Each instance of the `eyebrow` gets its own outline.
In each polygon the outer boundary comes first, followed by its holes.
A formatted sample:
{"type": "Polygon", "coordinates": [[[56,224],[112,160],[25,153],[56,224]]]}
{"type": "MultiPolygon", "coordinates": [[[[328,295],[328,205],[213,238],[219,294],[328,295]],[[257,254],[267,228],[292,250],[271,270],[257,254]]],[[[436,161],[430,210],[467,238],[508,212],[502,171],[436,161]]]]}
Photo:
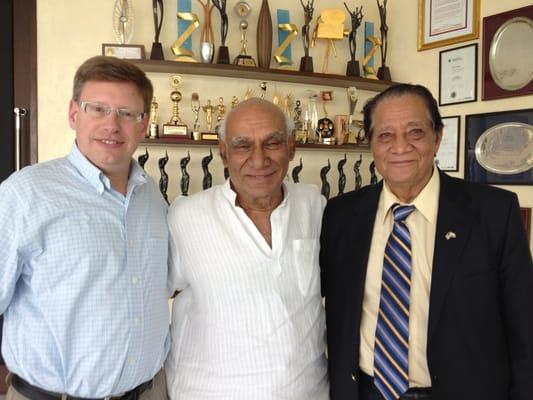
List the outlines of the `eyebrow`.
{"type": "MultiPolygon", "coordinates": [[[[285,132],[278,131],[274,131],[265,137],[262,141],[262,143],[269,142],[267,141],[274,140],[278,140],[282,141],[286,139],[286,135],[285,132]]],[[[241,145],[250,144],[251,142],[250,138],[243,136],[237,136],[233,138],[232,138],[230,142],[231,147],[232,146],[237,146],[241,145]]]]}

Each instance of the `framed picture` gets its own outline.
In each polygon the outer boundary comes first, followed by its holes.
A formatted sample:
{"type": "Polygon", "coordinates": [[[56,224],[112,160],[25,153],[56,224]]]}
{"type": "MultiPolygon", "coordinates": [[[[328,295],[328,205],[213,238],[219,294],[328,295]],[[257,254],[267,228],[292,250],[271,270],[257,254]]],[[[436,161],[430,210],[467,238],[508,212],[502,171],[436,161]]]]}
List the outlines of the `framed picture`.
{"type": "Polygon", "coordinates": [[[477,54],[478,44],[473,44],[439,52],[439,106],[471,102],[477,101],[477,54]]]}
{"type": "Polygon", "coordinates": [[[135,45],[117,44],[104,43],[102,46],[102,55],[106,56],[110,56],[123,59],[129,59],[136,60],[145,59],[145,50],[143,45],[135,45]]]}
{"type": "Polygon", "coordinates": [[[432,48],[439,47],[479,38],[480,6],[480,0],[457,0],[453,1],[445,0],[419,0],[418,33],[418,51],[432,48]]]}
{"type": "Polygon", "coordinates": [[[436,162],[439,168],[443,171],[448,171],[453,172],[458,171],[459,157],[459,143],[460,121],[460,116],[451,116],[449,117],[443,117],[442,119],[444,126],[443,131],[443,135],[439,149],[439,150],[436,156],[436,162]]]}
{"type": "Polygon", "coordinates": [[[533,167],[531,154],[533,154],[533,109],[518,110],[470,115],[466,115],[465,130],[465,180],[475,182],[491,184],[512,185],[533,185],[533,167]]]}
{"type": "Polygon", "coordinates": [[[483,18],[483,57],[482,100],[488,100],[533,94],[533,45],[533,5],[483,18]]]}

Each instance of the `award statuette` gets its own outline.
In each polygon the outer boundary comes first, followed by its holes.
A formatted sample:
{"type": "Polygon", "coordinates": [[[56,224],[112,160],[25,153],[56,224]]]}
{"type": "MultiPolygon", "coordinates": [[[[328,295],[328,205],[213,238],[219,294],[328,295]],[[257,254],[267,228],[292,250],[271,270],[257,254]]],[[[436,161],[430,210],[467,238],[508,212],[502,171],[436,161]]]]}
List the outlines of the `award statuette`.
{"type": "Polygon", "coordinates": [[[168,175],[164,169],[169,159],[168,154],[169,153],[165,152],[165,157],[160,158],[158,161],[159,168],[161,176],[160,178],[159,185],[160,191],[167,204],[169,204],[167,193],[168,185],[168,175]]]}
{"type": "Polygon", "coordinates": [[[216,120],[217,118],[217,124],[215,127],[215,132],[218,134],[219,127],[226,113],[226,107],[224,103],[223,97],[219,97],[219,103],[216,108],[217,110],[217,115],[216,120]]]}
{"type": "Polygon", "coordinates": [[[213,4],[219,11],[221,18],[221,45],[219,49],[217,61],[218,64],[230,64],[229,53],[229,49],[225,44],[228,31],[228,16],[226,10],[226,0],[212,0],[213,4]]]}
{"type": "Polygon", "coordinates": [[[134,45],[128,44],[133,36],[133,28],[134,20],[133,9],[130,0],[115,0],[113,12],[113,28],[118,44],[102,43],[102,55],[107,56],[111,56],[123,59],[144,59],[145,57],[144,45],[134,45]]]}
{"type": "Polygon", "coordinates": [[[191,108],[194,114],[195,118],[193,126],[193,133],[192,131],[193,140],[197,141],[201,140],[201,136],[199,118],[199,112],[201,107],[200,104],[199,97],[198,93],[194,92],[193,94],[192,92],[191,104],[191,108]]]}
{"type": "Polygon", "coordinates": [[[371,175],[370,184],[372,185],[377,184],[377,176],[375,170],[375,163],[376,162],[372,161],[369,167],[369,170],[371,175]]]}
{"type": "Polygon", "coordinates": [[[202,140],[218,140],[218,135],[217,133],[212,131],[213,115],[215,108],[216,107],[211,104],[211,100],[208,100],[208,103],[206,105],[202,106],[203,111],[206,113],[206,122],[207,130],[206,132],[202,132],[201,137],[202,140]]]}
{"type": "Polygon", "coordinates": [[[359,62],[355,59],[356,55],[356,36],[357,30],[361,24],[363,16],[362,12],[363,6],[359,7],[356,7],[354,11],[350,10],[345,1],[344,4],[346,9],[350,15],[351,19],[351,30],[349,34],[349,38],[350,60],[347,64],[346,75],[360,77],[360,71],[359,62]]]}
{"type": "Polygon", "coordinates": [[[201,33],[200,46],[200,58],[202,63],[212,63],[214,55],[214,36],[211,23],[211,15],[214,5],[210,5],[210,0],[206,0],[205,4],[202,0],[197,0],[201,5],[203,9],[205,18],[201,33]]]}
{"type": "Polygon", "coordinates": [[[170,85],[174,90],[171,92],[170,97],[173,104],[172,112],[172,116],[169,122],[163,125],[163,135],[168,137],[172,137],[185,139],[189,138],[187,125],[183,123],[179,115],[179,105],[178,105],[182,98],[182,94],[177,90],[182,86],[183,82],[181,76],[177,75],[172,75],[170,78],[170,85]]]}
{"type": "Polygon", "coordinates": [[[304,122],[307,132],[307,143],[314,143],[317,141],[316,132],[318,125],[318,114],[316,102],[319,95],[314,91],[309,89],[305,91],[308,101],[308,108],[304,115],[304,122]]]}
{"type": "Polygon", "coordinates": [[[294,183],[299,183],[299,175],[303,168],[302,158],[300,156],[299,163],[299,164],[293,168],[291,175],[294,183]]]}
{"type": "Polygon", "coordinates": [[[347,142],[351,144],[357,144],[357,137],[354,115],[358,99],[358,91],[356,87],[352,86],[347,88],[347,96],[349,104],[348,125],[348,135],[347,142]]]}
{"type": "Polygon", "coordinates": [[[328,164],[320,169],[320,177],[322,182],[321,193],[326,199],[329,199],[330,193],[330,185],[327,180],[327,174],[332,166],[331,165],[328,157],[328,164]]]}
{"type": "Polygon", "coordinates": [[[301,101],[296,99],[296,105],[294,109],[294,115],[293,120],[295,132],[294,131],[296,143],[307,143],[307,130],[304,124],[302,114],[301,101]]]}
{"type": "Polygon", "coordinates": [[[334,132],[335,134],[334,124],[332,120],[328,118],[328,115],[326,107],[326,103],[332,100],[332,91],[321,91],[321,97],[323,104],[324,117],[318,120],[317,125],[316,133],[319,138],[319,143],[331,145],[335,145],[335,139],[334,132]]]}
{"type": "Polygon", "coordinates": [[[150,57],[151,60],[164,60],[162,45],[159,41],[163,18],[164,16],[164,11],[163,0],[152,0],[152,5],[155,34],[154,43],[153,41],[150,57]]]}
{"type": "Polygon", "coordinates": [[[144,165],[145,165],[149,157],[149,154],[146,147],[145,149],[145,153],[138,156],[138,162],[140,166],[144,169],[144,165]]]}
{"type": "Polygon", "coordinates": [[[338,188],[339,190],[338,195],[342,195],[344,192],[345,187],[346,183],[346,176],[344,172],[343,168],[347,161],[346,154],[345,152],[344,157],[344,158],[339,161],[337,167],[339,173],[338,188]]]}
{"type": "Polygon", "coordinates": [[[182,196],[188,196],[188,191],[190,180],[190,176],[187,171],[186,168],[191,159],[190,156],[189,152],[187,152],[187,156],[180,159],[180,167],[182,175],[182,177],[180,181],[180,187],[182,196]]]}
{"type": "Polygon", "coordinates": [[[354,164],[354,168],[353,168],[355,176],[355,183],[354,190],[359,190],[362,186],[362,178],[360,172],[360,168],[362,161],[362,155],[360,154],[359,160],[357,160],[354,164]]]}
{"type": "Polygon", "coordinates": [[[337,57],[336,47],[333,40],[342,40],[344,37],[344,25],[345,15],[343,10],[339,9],[324,9],[318,19],[311,43],[311,47],[315,47],[316,39],[325,39],[328,41],[322,66],[322,72],[327,73],[329,62],[329,55],[332,51],[335,57],[337,57]]]}
{"type": "Polygon", "coordinates": [[[155,97],[154,96],[151,103],[150,112],[150,122],[148,126],[148,133],[147,137],[150,139],[155,139],[159,137],[159,128],[157,118],[157,114],[158,104],[155,97]]]}
{"type": "Polygon", "coordinates": [[[202,182],[202,187],[204,191],[212,186],[212,176],[208,169],[208,166],[210,162],[211,162],[213,158],[213,154],[211,149],[210,147],[209,155],[206,156],[202,158],[201,163],[202,168],[204,175],[202,182]]]}
{"type": "Polygon", "coordinates": [[[239,28],[241,33],[241,49],[238,56],[234,60],[233,64],[236,65],[256,67],[256,63],[254,59],[249,55],[247,53],[247,41],[246,36],[248,25],[246,18],[250,15],[251,11],[250,5],[245,1],[240,1],[235,4],[234,9],[236,13],[240,18],[239,28]]]}
{"type": "Polygon", "coordinates": [[[388,42],[387,38],[388,34],[388,27],[386,21],[386,12],[387,0],[383,0],[383,4],[380,4],[380,0],[376,0],[379,10],[380,17],[381,49],[381,60],[382,64],[378,71],[377,75],[378,79],[383,80],[392,81],[390,70],[386,65],[386,61],[388,42]]]}
{"type": "Polygon", "coordinates": [[[348,136],[348,115],[334,115],[334,125],[336,144],[342,145],[347,142],[348,136]]]}
{"type": "Polygon", "coordinates": [[[300,0],[302,6],[304,11],[305,22],[302,28],[302,38],[304,50],[304,55],[301,59],[299,71],[304,72],[313,72],[313,62],[312,57],[309,56],[310,34],[310,24],[312,20],[314,10],[313,6],[314,0],[307,0],[307,4],[304,4],[303,0],[300,0]]]}

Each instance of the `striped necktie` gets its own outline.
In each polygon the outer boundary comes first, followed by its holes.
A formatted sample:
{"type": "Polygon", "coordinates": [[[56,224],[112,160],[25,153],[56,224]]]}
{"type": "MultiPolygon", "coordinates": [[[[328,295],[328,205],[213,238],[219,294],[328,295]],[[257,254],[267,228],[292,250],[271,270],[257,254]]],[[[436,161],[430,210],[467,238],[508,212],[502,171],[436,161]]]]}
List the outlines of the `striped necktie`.
{"type": "Polygon", "coordinates": [[[395,400],[408,390],[408,358],[410,288],[411,274],[411,241],[409,231],[404,221],[416,208],[412,205],[400,205],[396,203],[392,207],[394,218],[394,224],[385,249],[381,291],[374,350],[374,383],[386,400],[395,400]]]}

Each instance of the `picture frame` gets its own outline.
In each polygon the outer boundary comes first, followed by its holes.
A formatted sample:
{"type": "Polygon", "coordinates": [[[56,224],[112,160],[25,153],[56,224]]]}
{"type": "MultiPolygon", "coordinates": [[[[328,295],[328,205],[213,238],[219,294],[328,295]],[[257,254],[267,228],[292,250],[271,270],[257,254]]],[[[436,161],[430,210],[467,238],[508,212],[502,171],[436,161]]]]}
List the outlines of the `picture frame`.
{"type": "Polygon", "coordinates": [[[459,140],[461,120],[460,116],[455,116],[443,117],[442,120],[444,125],[443,134],[438,152],[436,156],[436,162],[440,171],[457,172],[459,169],[459,140]]]}
{"type": "Polygon", "coordinates": [[[533,41],[533,5],[501,13],[483,18],[482,59],[482,100],[498,99],[533,94],[533,73],[530,62],[533,55],[533,49],[530,45],[533,41]]]}
{"type": "Polygon", "coordinates": [[[102,56],[111,56],[122,59],[135,60],[145,60],[145,50],[144,45],[132,45],[122,44],[102,43],[102,56]]]}
{"type": "Polygon", "coordinates": [[[420,51],[476,39],[479,39],[480,11],[480,0],[462,0],[451,3],[446,0],[419,0],[418,21],[418,50],[420,51]]]}
{"type": "MultiPolygon", "coordinates": [[[[533,125],[533,108],[529,109],[515,110],[488,113],[467,115],[465,119],[465,145],[464,168],[464,179],[468,181],[480,183],[502,185],[533,185],[533,167],[523,172],[508,174],[503,174],[492,172],[481,165],[476,157],[476,144],[479,138],[490,129],[505,123],[516,123],[524,125],[533,125]]],[[[531,141],[529,145],[531,148],[531,141]]]]}
{"type": "Polygon", "coordinates": [[[444,50],[439,53],[439,105],[441,106],[471,102],[477,101],[477,61],[478,47],[477,43],[448,50],[444,50]]]}

